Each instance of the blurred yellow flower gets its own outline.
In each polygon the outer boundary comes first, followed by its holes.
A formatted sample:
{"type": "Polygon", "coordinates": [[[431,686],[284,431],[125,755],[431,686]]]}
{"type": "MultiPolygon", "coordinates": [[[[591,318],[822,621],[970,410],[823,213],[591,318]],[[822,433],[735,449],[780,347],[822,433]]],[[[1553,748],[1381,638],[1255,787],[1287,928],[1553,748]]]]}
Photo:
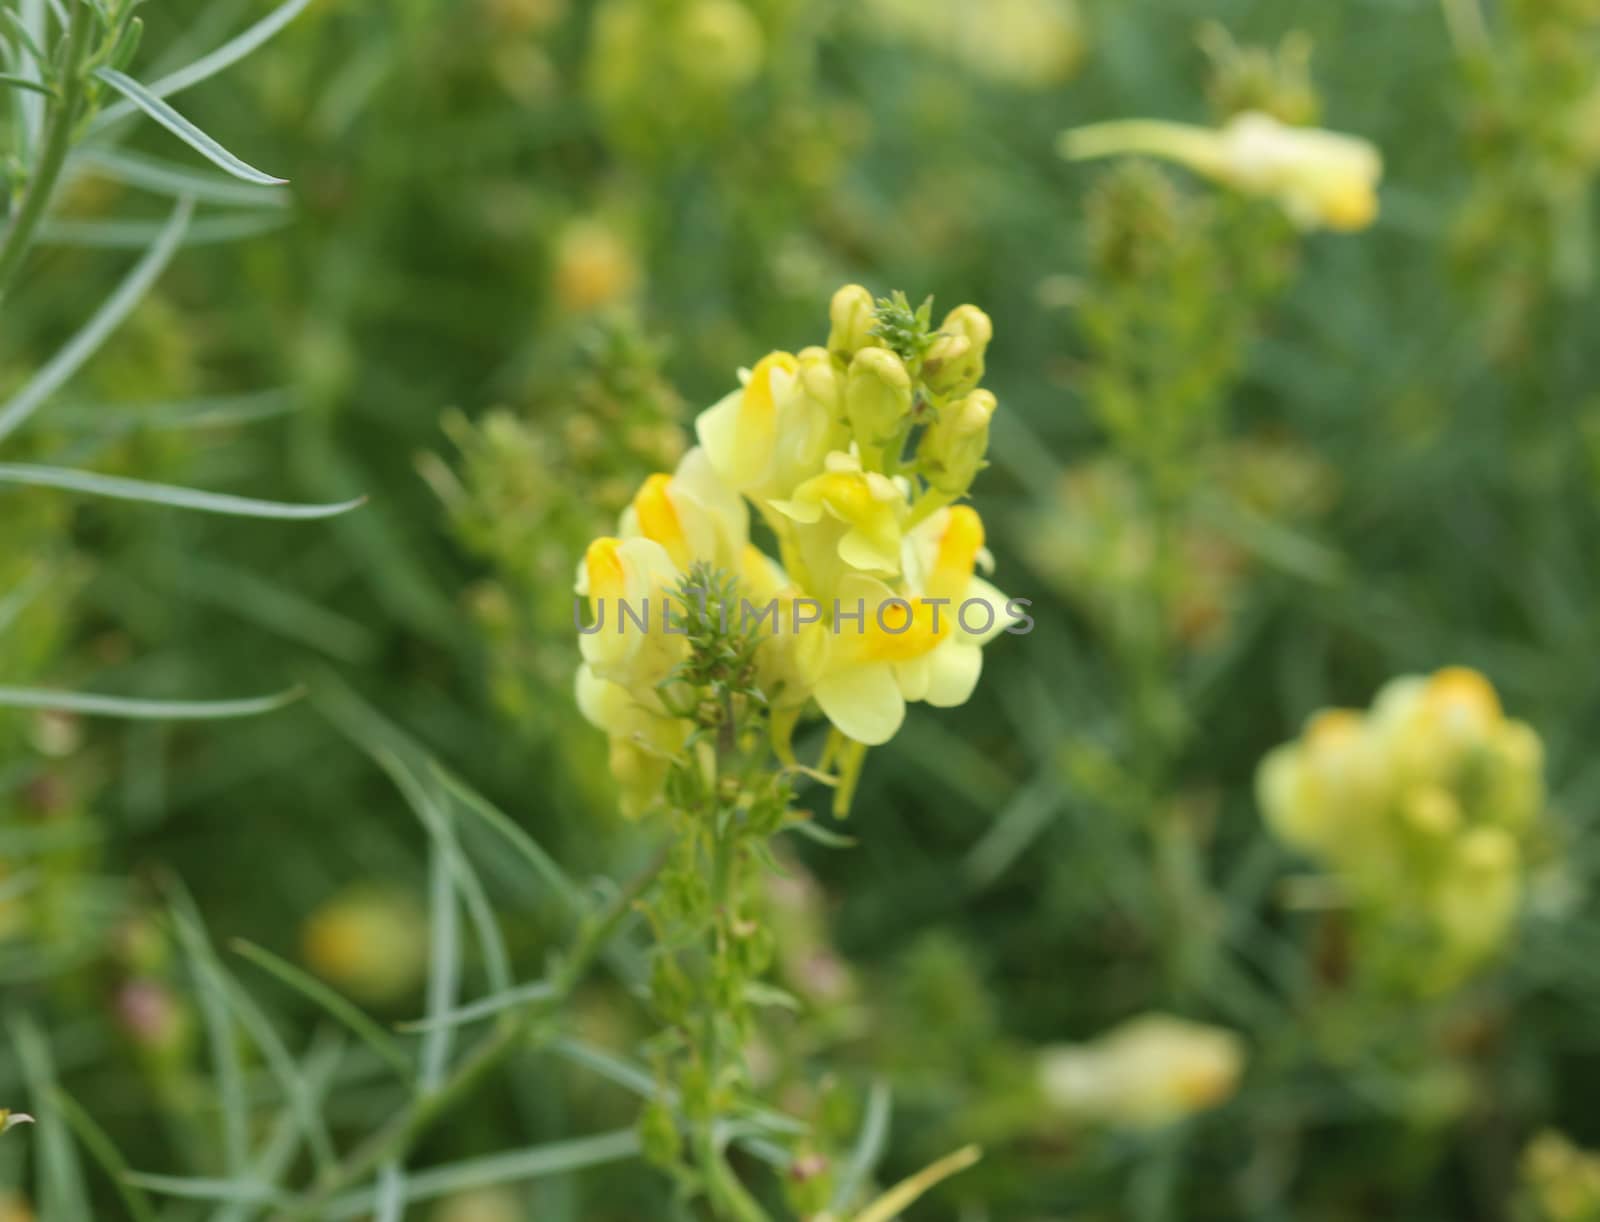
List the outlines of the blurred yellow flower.
{"type": "Polygon", "coordinates": [[[305,960],[319,976],[360,1000],[384,1005],[401,999],[420,984],[427,965],[427,924],[413,897],[404,891],[359,884],[344,891],[315,910],[304,926],[301,943],[305,960]]]}
{"type": "Polygon", "coordinates": [[[1326,710],[1312,717],[1300,739],[1269,753],[1258,771],[1258,796],[1265,820],[1286,841],[1324,862],[1341,878],[1359,917],[1392,939],[1403,926],[1425,939],[1408,974],[1422,992],[1451,986],[1498,949],[1515,918],[1522,891],[1524,844],[1543,804],[1542,746],[1530,727],[1505,717],[1495,690],[1480,673],[1453,666],[1429,676],[1394,679],[1378,694],[1369,712],[1326,710]]]}
{"type": "Polygon", "coordinates": [[[1317,128],[1291,126],[1263,112],[1247,111],[1234,116],[1218,129],[1158,120],[1114,120],[1064,132],[1059,143],[1062,154],[1072,160],[1131,154],[1166,158],[1242,193],[1275,200],[1299,227],[1353,231],[1366,228],[1378,217],[1378,184],[1383,168],[1378,148],[1364,139],[1317,128]]]}
{"type": "Polygon", "coordinates": [[[1579,1147],[1561,1133],[1547,1129],[1537,1134],[1524,1149],[1520,1164],[1521,1194],[1528,1222],[1591,1222],[1600,1215],[1600,1156],[1579,1147]]]}
{"type": "Polygon", "coordinates": [[[1130,1020],[1087,1043],[1046,1048],[1039,1058],[1039,1086],[1048,1105],[1079,1122],[1138,1129],[1160,1127],[1226,1101],[1234,1092],[1246,1059],[1242,1040],[1230,1031],[1160,1014],[1148,1014],[1130,1020]]]}
{"type": "Polygon", "coordinates": [[[612,225],[598,219],[581,219],[568,224],[557,239],[553,257],[553,284],[556,300],[565,314],[585,313],[626,300],[636,291],[640,277],[638,261],[629,243],[612,225]]]}
{"type": "Polygon", "coordinates": [[[430,1222],[523,1222],[529,1215],[526,1207],[515,1193],[502,1188],[488,1188],[454,1194],[441,1201],[430,1213],[430,1222]]]}
{"type": "Polygon", "coordinates": [[[991,80],[1031,89],[1048,89],[1070,78],[1082,60],[1085,42],[1082,19],[1075,0],[987,0],[981,5],[958,0],[873,0],[865,6],[869,16],[883,32],[948,58],[991,80]]]}

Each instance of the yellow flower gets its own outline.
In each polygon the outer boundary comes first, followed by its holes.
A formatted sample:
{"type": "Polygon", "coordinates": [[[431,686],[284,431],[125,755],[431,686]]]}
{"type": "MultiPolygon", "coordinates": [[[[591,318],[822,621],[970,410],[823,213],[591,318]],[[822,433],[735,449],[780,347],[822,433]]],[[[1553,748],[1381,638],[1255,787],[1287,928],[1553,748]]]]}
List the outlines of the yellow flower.
{"type": "Polygon", "coordinates": [[[1354,231],[1368,227],[1378,215],[1377,187],[1382,171],[1381,155],[1374,145],[1363,139],[1317,128],[1290,126],[1260,111],[1244,111],[1217,129],[1157,120],[1121,120],[1092,125],[1063,133],[1060,144],[1063,155],[1074,160],[1125,154],[1149,155],[1169,159],[1242,193],[1274,199],[1299,227],[1354,231]]]}
{"type": "Polygon", "coordinates": [[[556,298],[565,313],[582,313],[601,308],[631,296],[637,287],[639,279],[639,264],[625,240],[614,228],[600,220],[586,219],[568,225],[557,242],[554,253],[554,285],[556,298]]]}
{"type": "MultiPolygon", "coordinates": [[[[1357,927],[1381,931],[1401,923],[1431,938],[1421,964],[1404,969],[1408,990],[1423,994],[1451,988],[1496,951],[1510,933],[1523,890],[1524,842],[1543,802],[1542,750],[1531,728],[1506,718],[1492,685],[1478,672],[1453,666],[1428,677],[1404,676],[1384,685],[1367,713],[1333,709],[1314,716],[1299,740],[1272,751],[1258,773],[1258,795],[1265,819],[1283,839],[1315,855],[1336,873],[1359,918],[1357,927]]],[[[1381,940],[1367,948],[1377,958],[1385,952],[1381,940]]]]}
{"type": "Polygon", "coordinates": [[[1245,1061],[1242,1041],[1232,1032],[1161,1014],[1148,1014],[1128,1021],[1088,1043],[1049,1048],[1040,1056],[1039,1085],[1048,1104],[1075,1120],[1139,1129],[1160,1127],[1220,1104],[1233,1094],[1245,1061]]]}
{"type": "Polygon", "coordinates": [[[716,474],[728,487],[757,501],[787,495],[795,485],[818,470],[825,454],[842,438],[836,416],[838,393],[829,374],[818,367],[827,354],[809,350],[798,359],[788,352],[775,352],[762,359],[748,375],[744,385],[702,413],[696,420],[696,434],[716,474]]]}
{"type": "Polygon", "coordinates": [[[768,501],[768,507],[782,518],[808,529],[784,531],[793,542],[811,593],[820,598],[829,598],[849,569],[893,575],[900,571],[903,524],[909,509],[905,491],[898,483],[878,472],[865,470],[858,454],[835,451],[826,457],[823,472],[800,484],[789,499],[768,501]]]}
{"type": "Polygon", "coordinates": [[[302,934],[302,951],[307,962],[321,977],[363,1001],[390,1004],[419,986],[427,966],[427,922],[408,894],[370,885],[357,885],[320,906],[307,921],[302,934]]]}
{"type": "Polygon", "coordinates": [[[975,510],[962,506],[941,511],[915,530],[905,545],[906,583],[901,593],[869,574],[853,573],[841,582],[831,630],[801,643],[814,676],[813,691],[820,709],[849,739],[871,746],[889,741],[903,722],[907,702],[924,701],[937,707],[954,707],[968,700],[982,672],[982,646],[1008,624],[1005,597],[973,572],[984,551],[984,528],[975,510]]]}

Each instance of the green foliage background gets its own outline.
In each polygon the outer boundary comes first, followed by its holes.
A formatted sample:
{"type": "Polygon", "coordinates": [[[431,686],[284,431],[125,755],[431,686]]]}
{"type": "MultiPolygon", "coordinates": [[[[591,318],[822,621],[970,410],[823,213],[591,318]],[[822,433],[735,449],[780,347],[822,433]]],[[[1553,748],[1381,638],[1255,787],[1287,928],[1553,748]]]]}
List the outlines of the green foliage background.
{"type": "MultiPolygon", "coordinates": [[[[995,320],[987,383],[1000,396],[991,467],[975,488],[1005,591],[1035,599],[1036,631],[991,647],[979,693],[959,711],[918,710],[899,739],[870,755],[843,852],[805,844],[837,949],[859,974],[876,1021],[820,1056],[854,1091],[880,1072],[897,1088],[887,1181],[970,1139],[987,1143],[986,1160],[922,1207],[927,1218],[1505,1218],[1524,1139],[1545,1125],[1600,1144],[1595,812],[1600,766],[1584,746],[1600,718],[1595,334],[1589,166],[1548,130],[1600,76],[1596,15],[1579,0],[1517,0],[1490,13],[1498,70],[1462,61],[1438,6],[1424,0],[1084,3],[1078,71],[1048,88],[995,78],[832,0],[748,0],[768,43],[760,76],[708,101],[659,63],[616,100],[592,79],[598,7],[580,0],[322,0],[252,61],[185,96],[183,110],[229,147],[293,181],[289,223],[244,241],[189,248],[115,341],[41,418],[27,451],[196,486],[311,501],[368,495],[364,510],[325,524],[246,522],[2,498],[0,548],[71,547],[76,585],[49,624],[66,638],[23,677],[156,696],[350,687],[515,818],[576,875],[626,873],[650,837],[615,816],[602,751],[558,684],[521,678],[513,648],[472,611],[486,577],[503,581],[529,621],[563,632],[571,571],[595,513],[580,489],[542,522],[572,553],[558,575],[491,565],[459,540],[419,455],[459,464],[441,416],[504,407],[550,437],[565,429],[607,316],[566,312],[552,288],[561,238],[575,219],[603,217],[637,254],[637,322],[689,414],[724,394],[738,365],[822,339],[828,295],[846,281],[983,306],[995,320]],[[1361,235],[1288,235],[1267,209],[1219,200],[1203,236],[1222,263],[1162,289],[1166,332],[1196,366],[1242,341],[1193,451],[1198,479],[1211,435],[1293,442],[1333,487],[1324,508],[1295,521],[1225,514],[1221,528],[1250,564],[1220,638],[1202,650],[1169,646],[1137,690],[1117,640],[1138,599],[1106,617],[1043,570],[1037,541],[1068,467],[1109,453],[1093,401],[1093,310],[1130,285],[1096,264],[1093,194],[1113,170],[1061,162],[1052,149],[1064,127],[1124,115],[1211,122],[1196,28],[1212,18],[1250,45],[1306,31],[1324,125],[1371,138],[1386,156],[1382,217],[1361,235]],[[1478,667],[1545,740],[1561,903],[1529,906],[1516,942],[1455,1027],[1407,1010],[1340,1011],[1327,1034],[1311,918],[1285,909],[1280,883],[1305,867],[1266,836],[1251,791],[1256,762],[1323,705],[1364,705],[1386,678],[1449,664],[1478,667]],[[1240,1093],[1222,1108],[1154,1136],[1094,1139],[1040,1115],[1023,1067],[1028,1045],[1082,1039],[1148,1008],[1174,1011],[1239,1030],[1251,1056],[1240,1093]],[[288,410],[251,425],[174,433],[151,426],[149,405],[266,389],[288,410]],[[1283,286],[1252,311],[1235,276],[1250,249],[1283,255],[1283,286]]],[[[21,746],[7,772],[13,844],[73,807],[90,842],[48,866],[78,881],[43,943],[7,960],[0,1008],[46,1019],[63,1079],[139,1168],[207,1173],[186,1132],[208,1115],[188,1077],[161,1078],[114,1034],[115,930],[181,877],[220,946],[240,936],[296,959],[305,917],[354,879],[425,889],[425,837],[385,777],[315,697],[273,716],[210,726],[94,723],[64,761],[21,746]]],[[[629,1099],[543,1057],[529,1061],[423,1144],[421,1164],[629,1123],[629,1099]]],[[[0,321],[0,386],[19,382],[108,292],[126,256],[56,244],[42,249],[0,321]]],[[[527,1206],[540,1220],[668,1217],[656,1173],[641,1167],[538,1186],[527,1206]]],[[[145,62],[184,61],[266,9],[234,0],[164,0],[148,7],[145,62]]],[[[548,900],[489,872],[513,951],[537,966],[559,929],[548,900]]],[[[160,216],[162,203],[83,180],[61,202],[72,216],[160,216]]],[[[353,1081],[329,1112],[341,1132],[359,1132],[383,1112],[382,1095],[353,1081]]],[[[1212,209],[1215,190],[1173,173],[1183,207],[1212,209]]],[[[285,992],[273,998],[303,1042],[316,1017],[285,992]]],[[[0,1056],[0,1103],[22,1086],[19,1059],[0,1056]]],[[[188,157],[159,131],[140,129],[136,148],[188,157]]],[[[953,23],[961,4],[927,4],[926,23],[953,23]]]]}

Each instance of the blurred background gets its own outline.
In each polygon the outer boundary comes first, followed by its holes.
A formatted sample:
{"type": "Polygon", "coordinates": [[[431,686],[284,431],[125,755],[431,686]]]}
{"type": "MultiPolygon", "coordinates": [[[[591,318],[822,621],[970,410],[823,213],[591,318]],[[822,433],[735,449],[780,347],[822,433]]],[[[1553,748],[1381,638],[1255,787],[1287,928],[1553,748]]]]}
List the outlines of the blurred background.
{"type": "MultiPolygon", "coordinates": [[[[266,717],[192,727],[8,714],[0,725],[0,1009],[46,1031],[59,1079],[140,1170],[215,1175],[215,1106],[203,1015],[161,915],[179,878],[218,948],[243,937],[313,971],[390,1022],[417,1016],[428,955],[425,832],[363,744],[374,713],[500,806],[576,877],[626,875],[649,849],[649,828],[619,818],[602,740],[573,707],[572,571],[646,474],[674,464],[693,416],[766,351],[823,342],[831,293],[847,281],[992,315],[993,463],[974,488],[1004,591],[1034,600],[1035,632],[995,643],[973,701],[957,711],[916,707],[903,734],[870,755],[842,850],[800,840],[772,893],[780,976],[806,1007],[774,1021],[761,1055],[768,1098],[850,1141],[870,1082],[892,1089],[886,1183],[971,1140],[986,1158],[912,1211],[931,1220],[1600,1218],[1600,1112],[1600,919],[1594,891],[1600,764],[1583,745],[1600,722],[1600,442],[1591,185],[1600,161],[1600,7],[1590,0],[1147,0],[319,0],[246,63],[183,94],[182,111],[236,153],[291,180],[287,194],[204,201],[189,243],[137,313],[13,448],[27,457],[276,499],[370,501],[330,523],[250,522],[9,491],[0,502],[0,579],[45,583],[1,644],[7,679],[166,697],[238,695],[306,683],[311,698],[266,717]],[[1324,706],[1364,708],[1392,677],[1471,666],[1541,739],[1548,797],[1515,871],[1516,920],[1469,969],[1435,972],[1453,915],[1410,937],[1423,892],[1400,868],[1353,917],[1322,863],[1268,828],[1254,787],[1259,762],[1324,706]],[[1126,116],[1214,125],[1245,109],[1366,137],[1384,153],[1381,216],[1364,233],[1298,233],[1273,207],[1152,162],[1067,163],[1055,150],[1064,128],[1126,116]]],[[[86,170],[70,180],[0,330],[0,391],[18,386],[110,291],[171,202],[86,170]]],[[[530,1058],[423,1143],[419,1165],[631,1124],[637,1099],[554,1056],[530,1058]]],[[[418,1208],[408,1218],[668,1219],[665,1180],[639,1161],[418,1208]]],[[[170,0],[148,7],[137,76],[187,62],[270,11],[252,0],[170,0]]],[[[516,962],[537,971],[562,929],[548,896],[490,856],[483,875],[516,962]]],[[[581,995],[573,1031],[595,1047],[626,1051],[648,1033],[647,1019],[603,981],[581,995]]],[[[328,1096],[335,1132],[359,1135],[393,1102],[357,1065],[328,1096]]],[[[300,1050],[322,1020],[297,994],[231,962],[300,1050]]],[[[27,1134],[0,1139],[0,1219],[30,1219],[27,1134]]],[[[28,1059],[11,1026],[0,1054],[0,1106],[24,1095],[28,1059]]],[[[195,160],[150,122],[127,127],[126,155],[195,160]]],[[[95,1179],[93,1217],[123,1217],[107,1183],[95,1179]]]]}

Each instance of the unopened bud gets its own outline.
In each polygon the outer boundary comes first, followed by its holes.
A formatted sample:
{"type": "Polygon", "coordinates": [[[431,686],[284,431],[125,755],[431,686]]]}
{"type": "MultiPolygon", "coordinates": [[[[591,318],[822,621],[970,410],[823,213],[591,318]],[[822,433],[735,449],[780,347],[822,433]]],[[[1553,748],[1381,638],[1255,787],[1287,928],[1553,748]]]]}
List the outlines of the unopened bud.
{"type": "Polygon", "coordinates": [[[843,368],[826,349],[812,346],[797,353],[799,383],[805,396],[822,407],[830,421],[838,421],[844,419],[843,394],[843,368]]]}
{"type": "Polygon", "coordinates": [[[848,359],[864,348],[877,345],[876,337],[871,333],[877,322],[873,298],[867,289],[859,285],[847,285],[836,292],[830,304],[831,328],[827,347],[829,351],[848,359]]]}
{"type": "Polygon", "coordinates": [[[884,348],[865,348],[858,352],[848,368],[845,389],[845,407],[850,426],[865,455],[868,449],[877,449],[892,441],[898,434],[912,407],[912,385],[909,373],[899,357],[884,348]]]}
{"type": "Polygon", "coordinates": [[[940,396],[960,396],[975,388],[982,375],[983,367],[981,356],[975,355],[972,341],[964,335],[941,334],[934,341],[924,357],[921,368],[922,380],[933,393],[940,396]]]}
{"type": "Polygon", "coordinates": [[[960,496],[966,492],[978,472],[983,468],[989,441],[990,421],[997,407],[995,396],[987,390],[974,390],[961,400],[948,406],[925,435],[919,451],[924,476],[932,487],[947,495],[960,496]]]}
{"type": "Polygon", "coordinates": [[[977,361],[980,378],[987,349],[993,337],[993,325],[988,315],[977,307],[969,304],[959,306],[949,312],[940,327],[940,335],[963,336],[971,343],[971,358],[977,361]]]}

